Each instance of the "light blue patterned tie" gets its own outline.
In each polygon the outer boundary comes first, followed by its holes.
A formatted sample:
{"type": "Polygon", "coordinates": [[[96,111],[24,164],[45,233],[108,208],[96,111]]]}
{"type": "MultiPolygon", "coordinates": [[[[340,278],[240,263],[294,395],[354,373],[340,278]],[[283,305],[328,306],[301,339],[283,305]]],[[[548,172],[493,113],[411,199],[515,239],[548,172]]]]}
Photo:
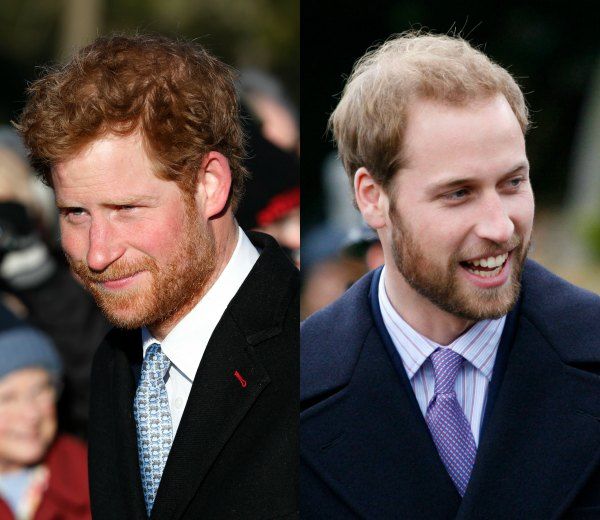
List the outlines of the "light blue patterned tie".
{"type": "Polygon", "coordinates": [[[150,515],[164,468],[166,463],[172,442],[172,422],[164,378],[170,363],[169,359],[163,353],[158,343],[153,343],[147,350],[142,366],[141,375],[134,401],[134,415],[137,427],[138,455],[145,502],[148,515],[150,515]]]}
{"type": "Polygon", "coordinates": [[[468,421],[457,399],[454,387],[458,372],[464,361],[461,355],[449,349],[439,348],[429,356],[433,364],[435,385],[434,390],[434,396],[427,409],[426,420],[441,459],[445,466],[460,495],[464,496],[475,460],[476,452],[476,444],[468,421]]]}

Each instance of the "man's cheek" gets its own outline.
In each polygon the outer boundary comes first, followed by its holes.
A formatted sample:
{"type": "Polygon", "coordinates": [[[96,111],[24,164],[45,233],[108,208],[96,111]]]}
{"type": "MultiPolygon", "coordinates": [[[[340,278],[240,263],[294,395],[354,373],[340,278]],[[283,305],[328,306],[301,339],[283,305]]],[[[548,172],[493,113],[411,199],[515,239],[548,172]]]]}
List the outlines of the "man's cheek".
{"type": "Polygon", "coordinates": [[[79,234],[72,231],[67,231],[63,230],[61,236],[61,245],[64,253],[69,261],[80,261],[85,260],[87,253],[86,239],[79,234]]]}
{"type": "Polygon", "coordinates": [[[178,249],[178,245],[183,238],[183,233],[182,228],[178,223],[174,222],[168,226],[162,225],[146,226],[135,229],[131,231],[131,238],[130,245],[142,252],[153,257],[178,249]]]}

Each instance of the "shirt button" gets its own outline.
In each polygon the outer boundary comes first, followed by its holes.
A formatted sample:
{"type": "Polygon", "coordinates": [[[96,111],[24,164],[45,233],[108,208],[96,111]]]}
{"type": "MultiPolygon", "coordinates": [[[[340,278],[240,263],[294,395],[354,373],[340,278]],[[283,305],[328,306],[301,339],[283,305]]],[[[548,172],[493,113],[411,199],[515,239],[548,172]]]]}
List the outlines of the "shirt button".
{"type": "Polygon", "coordinates": [[[181,397],[177,397],[174,402],[175,406],[177,409],[181,409],[183,406],[183,400],[181,397]]]}

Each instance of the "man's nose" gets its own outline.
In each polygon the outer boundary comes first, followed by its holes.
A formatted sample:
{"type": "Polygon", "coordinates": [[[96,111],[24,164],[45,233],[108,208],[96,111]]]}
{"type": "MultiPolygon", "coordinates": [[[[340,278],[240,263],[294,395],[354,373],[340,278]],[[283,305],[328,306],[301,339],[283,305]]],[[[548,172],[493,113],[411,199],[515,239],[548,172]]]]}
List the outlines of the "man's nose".
{"type": "Polygon", "coordinates": [[[102,271],[123,255],[124,251],[124,246],[119,238],[118,234],[109,221],[97,219],[92,222],[89,231],[89,246],[86,259],[88,267],[94,271],[102,271]]]}
{"type": "Polygon", "coordinates": [[[482,206],[476,227],[476,232],[479,237],[493,242],[499,244],[507,243],[511,238],[515,230],[515,226],[507,207],[500,195],[494,194],[486,198],[482,206]]]}

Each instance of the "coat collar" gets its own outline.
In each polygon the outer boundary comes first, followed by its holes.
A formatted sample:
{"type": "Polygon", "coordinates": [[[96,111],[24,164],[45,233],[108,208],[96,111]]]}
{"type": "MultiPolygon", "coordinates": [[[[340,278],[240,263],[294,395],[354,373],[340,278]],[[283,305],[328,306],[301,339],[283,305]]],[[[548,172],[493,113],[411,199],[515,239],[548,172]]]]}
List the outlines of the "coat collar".
{"type": "Polygon", "coordinates": [[[522,316],[498,398],[479,446],[476,463],[458,517],[466,519],[476,517],[478,511],[502,511],[503,518],[516,516],[554,518],[563,512],[586,482],[586,478],[597,464],[600,453],[600,406],[599,402],[600,384],[597,377],[564,364],[549,343],[526,317],[522,316]]]}
{"type": "Polygon", "coordinates": [[[436,453],[425,424],[409,386],[403,382],[392,365],[377,331],[373,326],[365,338],[350,381],[341,389],[305,410],[301,415],[301,455],[304,461],[345,503],[357,516],[367,518],[397,518],[399,510],[405,518],[447,518],[458,508],[459,498],[436,453]]]}
{"type": "Polygon", "coordinates": [[[303,364],[302,368],[304,411],[301,416],[301,454],[304,460],[359,517],[396,518],[399,510],[408,518],[449,518],[458,508],[460,499],[436,452],[401,362],[392,344],[390,348],[397,360],[390,355],[375,324],[370,298],[376,290],[380,270],[365,277],[347,293],[342,300],[316,317],[333,327],[324,336],[321,329],[306,322],[302,334],[303,364]],[[323,366],[333,362],[339,365],[327,379],[323,366]],[[330,380],[331,389],[327,390],[323,381],[330,380]],[[308,351],[319,348],[321,355],[308,351]],[[354,321],[348,323],[349,315],[354,321]]]}
{"type": "MultiPolygon", "coordinates": [[[[151,518],[177,518],[181,516],[224,446],[270,380],[269,375],[254,353],[261,342],[280,334],[289,303],[298,284],[298,273],[273,239],[267,235],[256,233],[247,233],[261,254],[252,270],[227,308],[209,341],[195,377],[187,404],[166,464],[153,509],[151,518]]],[[[141,365],[141,340],[139,331],[113,330],[107,339],[116,349],[115,374],[115,394],[117,406],[119,434],[125,451],[124,456],[132,482],[123,483],[131,488],[126,495],[131,496],[137,516],[143,517],[144,507],[137,455],[137,442],[135,424],[133,417],[133,399],[136,387],[136,376],[141,365]]]]}
{"type": "Polygon", "coordinates": [[[515,337],[495,406],[487,418],[487,426],[479,447],[475,467],[457,518],[463,519],[472,518],[482,511],[502,511],[502,517],[532,517],[557,518],[565,512],[592,472],[599,466],[600,454],[600,379],[587,368],[599,366],[600,356],[598,349],[592,345],[600,332],[596,318],[600,301],[598,297],[570,285],[533,262],[528,262],[524,275],[520,309],[515,337]]]}

